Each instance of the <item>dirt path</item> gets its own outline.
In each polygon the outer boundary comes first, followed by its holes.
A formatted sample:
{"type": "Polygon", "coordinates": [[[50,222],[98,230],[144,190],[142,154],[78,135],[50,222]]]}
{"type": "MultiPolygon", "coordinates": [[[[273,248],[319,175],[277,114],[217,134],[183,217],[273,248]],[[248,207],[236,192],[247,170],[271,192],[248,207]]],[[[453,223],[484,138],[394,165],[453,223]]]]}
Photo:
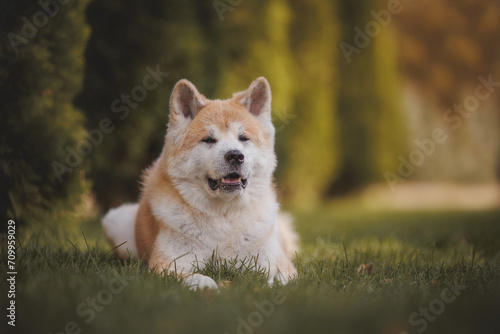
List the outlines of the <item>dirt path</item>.
{"type": "Polygon", "coordinates": [[[367,205],[377,207],[399,209],[452,209],[479,210],[495,208],[500,208],[500,184],[496,183],[473,184],[441,183],[406,183],[397,186],[396,190],[392,192],[387,185],[381,184],[373,185],[366,188],[360,195],[361,200],[367,205]]]}

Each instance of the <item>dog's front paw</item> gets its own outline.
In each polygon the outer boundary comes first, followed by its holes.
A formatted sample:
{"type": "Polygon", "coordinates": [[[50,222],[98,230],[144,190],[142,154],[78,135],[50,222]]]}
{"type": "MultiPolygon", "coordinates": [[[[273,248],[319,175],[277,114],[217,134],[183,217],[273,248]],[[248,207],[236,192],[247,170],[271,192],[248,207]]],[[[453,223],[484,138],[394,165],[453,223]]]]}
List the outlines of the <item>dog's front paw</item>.
{"type": "Polygon", "coordinates": [[[184,283],[188,286],[190,290],[195,290],[199,289],[202,290],[206,288],[211,289],[218,290],[218,287],[216,282],[211,278],[210,277],[199,274],[193,274],[184,279],[184,283]]]}

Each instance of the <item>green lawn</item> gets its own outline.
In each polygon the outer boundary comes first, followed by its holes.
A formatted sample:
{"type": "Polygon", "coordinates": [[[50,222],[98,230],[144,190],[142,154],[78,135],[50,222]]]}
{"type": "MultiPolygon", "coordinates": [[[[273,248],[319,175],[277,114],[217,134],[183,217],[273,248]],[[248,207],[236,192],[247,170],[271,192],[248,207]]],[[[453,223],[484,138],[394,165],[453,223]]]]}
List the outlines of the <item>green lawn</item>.
{"type": "MultiPolygon", "coordinates": [[[[67,218],[60,222],[48,222],[42,226],[28,226],[16,231],[21,245],[17,250],[16,328],[7,328],[5,317],[0,326],[0,333],[274,333],[452,333],[500,333],[500,211],[478,212],[375,212],[356,209],[325,209],[296,214],[297,226],[303,240],[303,251],[297,256],[298,280],[281,287],[268,287],[264,273],[233,268],[227,263],[211,262],[209,268],[202,271],[221,283],[220,293],[209,291],[194,292],[187,289],[173,276],[163,277],[148,272],[147,267],[136,262],[130,263],[121,262],[110,253],[97,221],[82,221],[67,218]]],[[[6,273],[6,241],[2,240],[1,270],[6,273]]],[[[2,280],[2,291],[7,290],[7,282],[2,280]]],[[[2,292],[2,306],[7,298],[2,292]]]]}

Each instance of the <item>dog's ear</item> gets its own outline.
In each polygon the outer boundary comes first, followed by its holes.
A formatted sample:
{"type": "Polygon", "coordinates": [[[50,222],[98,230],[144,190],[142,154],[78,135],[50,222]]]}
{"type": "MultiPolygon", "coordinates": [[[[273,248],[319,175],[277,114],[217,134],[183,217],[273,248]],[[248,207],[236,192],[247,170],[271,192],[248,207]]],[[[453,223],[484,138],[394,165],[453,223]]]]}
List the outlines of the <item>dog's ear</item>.
{"type": "Polygon", "coordinates": [[[205,97],[199,93],[195,86],[189,81],[185,79],[181,79],[175,86],[172,93],[170,101],[170,116],[171,120],[187,119],[189,120],[193,119],[201,108],[206,104],[205,97]]]}
{"type": "Polygon", "coordinates": [[[247,90],[245,91],[234,94],[233,99],[244,106],[253,115],[262,120],[271,120],[271,91],[270,86],[267,80],[263,77],[260,77],[253,81],[247,90]]]}

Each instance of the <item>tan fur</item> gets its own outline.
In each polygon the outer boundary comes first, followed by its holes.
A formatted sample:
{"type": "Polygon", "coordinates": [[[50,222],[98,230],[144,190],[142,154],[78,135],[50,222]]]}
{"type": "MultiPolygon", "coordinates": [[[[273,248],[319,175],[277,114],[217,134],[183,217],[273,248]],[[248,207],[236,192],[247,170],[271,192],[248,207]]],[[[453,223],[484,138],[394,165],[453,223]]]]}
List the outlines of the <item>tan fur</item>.
{"type": "MultiPolygon", "coordinates": [[[[144,186],[135,223],[135,238],[140,258],[150,262],[153,251],[153,246],[159,232],[160,227],[151,209],[150,197],[155,195],[158,190],[162,190],[174,201],[184,202],[181,197],[172,185],[169,177],[161,172],[161,159],[158,159],[151,168],[146,171],[143,176],[143,182],[144,186]]],[[[164,232],[168,230],[168,225],[162,225],[161,228],[164,232]]],[[[159,265],[165,269],[168,265],[168,263],[159,265]]],[[[157,258],[153,259],[156,264],[159,262],[157,258]]]]}
{"type": "Polygon", "coordinates": [[[170,154],[174,156],[179,154],[182,151],[188,151],[198,144],[202,139],[208,135],[206,128],[207,124],[216,124],[221,131],[227,131],[231,122],[240,122],[248,129],[247,135],[261,148],[264,144],[261,138],[265,138],[268,142],[270,137],[264,136],[259,127],[258,121],[247,112],[244,107],[232,100],[227,101],[207,101],[207,105],[202,108],[192,122],[185,139],[179,146],[172,147],[170,154]]]}
{"type": "Polygon", "coordinates": [[[158,224],[152,213],[149,203],[145,200],[141,200],[136,220],[135,227],[135,237],[140,259],[148,260],[152,252],[154,243],[158,234],[158,224]]]}

